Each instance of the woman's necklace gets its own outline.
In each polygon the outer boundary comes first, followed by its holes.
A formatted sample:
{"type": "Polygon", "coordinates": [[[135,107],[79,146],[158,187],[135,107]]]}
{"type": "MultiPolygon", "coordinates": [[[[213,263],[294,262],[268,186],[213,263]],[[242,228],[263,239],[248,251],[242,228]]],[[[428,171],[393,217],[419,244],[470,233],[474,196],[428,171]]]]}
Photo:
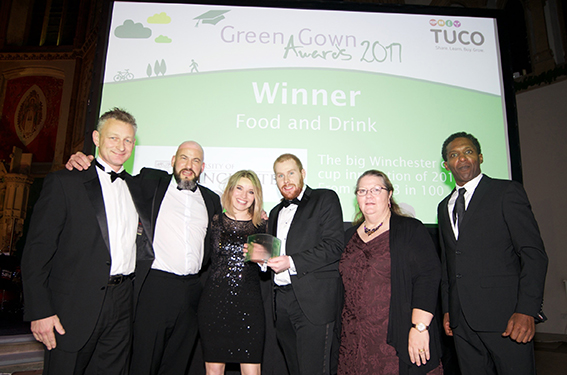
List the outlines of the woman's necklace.
{"type": "Polygon", "coordinates": [[[370,236],[379,230],[386,221],[389,220],[389,214],[390,212],[388,211],[383,218],[382,222],[375,227],[370,229],[366,227],[366,220],[364,223],[364,231],[366,235],[370,236]]]}
{"type": "Polygon", "coordinates": [[[370,229],[366,227],[366,224],[364,224],[364,232],[369,236],[370,236],[378,230],[383,224],[383,222],[382,221],[379,225],[374,228],[370,229]]]}

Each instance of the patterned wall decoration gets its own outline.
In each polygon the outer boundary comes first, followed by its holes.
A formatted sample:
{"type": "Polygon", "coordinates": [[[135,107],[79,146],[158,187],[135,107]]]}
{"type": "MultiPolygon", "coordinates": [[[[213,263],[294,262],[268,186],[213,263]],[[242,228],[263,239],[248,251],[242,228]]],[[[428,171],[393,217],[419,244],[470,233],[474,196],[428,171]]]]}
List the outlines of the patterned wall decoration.
{"type": "Polygon", "coordinates": [[[21,148],[24,153],[32,153],[34,162],[52,162],[54,156],[64,80],[47,76],[27,76],[7,80],[6,85],[2,114],[0,121],[0,159],[8,160],[13,145],[21,148]]]}

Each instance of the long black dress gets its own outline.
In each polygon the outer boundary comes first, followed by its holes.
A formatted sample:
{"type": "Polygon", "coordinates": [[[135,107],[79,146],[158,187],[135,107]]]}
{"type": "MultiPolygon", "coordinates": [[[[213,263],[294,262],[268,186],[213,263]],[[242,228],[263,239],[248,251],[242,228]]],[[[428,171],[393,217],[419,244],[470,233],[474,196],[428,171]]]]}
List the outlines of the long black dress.
{"type": "Polygon", "coordinates": [[[251,221],[234,221],[224,214],[213,217],[211,229],[211,241],[212,245],[210,273],[201,298],[198,311],[199,327],[204,354],[204,361],[209,362],[236,363],[260,363],[262,359],[264,340],[265,319],[260,287],[259,266],[252,262],[244,262],[243,245],[247,240],[247,235],[266,232],[266,222],[264,221],[256,228],[251,221]]]}

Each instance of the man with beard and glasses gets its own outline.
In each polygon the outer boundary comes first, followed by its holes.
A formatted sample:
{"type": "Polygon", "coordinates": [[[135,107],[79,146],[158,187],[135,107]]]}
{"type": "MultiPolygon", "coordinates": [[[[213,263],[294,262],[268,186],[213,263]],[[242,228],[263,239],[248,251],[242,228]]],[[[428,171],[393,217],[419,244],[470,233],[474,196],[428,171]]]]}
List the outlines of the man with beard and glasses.
{"type": "MultiPolygon", "coordinates": [[[[142,169],[135,179],[140,185],[151,222],[149,226],[152,231],[146,235],[153,244],[154,254],[147,254],[146,266],[137,268],[134,295],[137,299],[134,321],[132,358],[130,373],[138,375],[161,374],[182,375],[188,372],[192,350],[195,344],[198,330],[197,319],[197,307],[202,287],[198,278],[198,273],[209,258],[209,226],[213,216],[222,212],[219,196],[210,190],[198,184],[199,177],[204,169],[204,151],[197,142],[189,141],[181,144],[172,159],[173,176],[164,171],[147,168],[142,169]]],[[[88,168],[90,162],[89,157],[79,154],[72,157],[66,167],[88,168]]]]}
{"type": "Polygon", "coordinates": [[[337,195],[334,191],[326,189],[312,189],[304,184],[305,172],[299,159],[293,154],[283,154],[274,161],[274,169],[277,185],[283,197],[282,202],[273,208],[269,216],[268,229],[271,234],[278,237],[282,242],[282,255],[269,260],[268,265],[274,272],[276,335],[283,350],[289,373],[294,375],[317,374],[330,374],[331,347],[340,299],[341,281],[339,271],[339,262],[343,250],[344,232],[341,206],[337,195]]]}

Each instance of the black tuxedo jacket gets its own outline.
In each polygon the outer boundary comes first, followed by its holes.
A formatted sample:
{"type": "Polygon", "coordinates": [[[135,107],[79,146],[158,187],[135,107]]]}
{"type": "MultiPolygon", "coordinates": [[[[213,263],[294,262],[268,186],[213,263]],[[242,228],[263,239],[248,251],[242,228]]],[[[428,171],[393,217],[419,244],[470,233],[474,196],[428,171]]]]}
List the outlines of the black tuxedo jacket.
{"type": "Polygon", "coordinates": [[[516,312],[536,317],[541,308],[548,260],[535,218],[523,187],[515,181],[492,179],[483,175],[471,199],[459,231],[459,240],[455,239],[447,208],[450,195],[438,205],[438,217],[443,266],[442,288],[443,306],[444,312],[449,312],[451,327],[458,326],[459,309],[461,309],[471,328],[478,331],[504,332],[511,315],[516,312]]]}
{"type": "MultiPolygon", "coordinates": [[[[154,260],[154,253],[152,244],[154,238],[156,225],[160,207],[172,178],[172,175],[162,170],[147,168],[143,168],[138,176],[133,177],[140,189],[143,203],[139,204],[144,212],[141,216],[141,220],[148,220],[142,224],[144,228],[148,228],[147,236],[139,237],[138,247],[144,249],[137,265],[134,294],[136,302],[140,290],[154,260]]],[[[202,267],[207,263],[210,257],[210,224],[214,215],[222,213],[222,209],[219,196],[204,186],[197,185],[203,197],[207,209],[209,222],[205,239],[204,254],[202,267]]]]}
{"type": "MultiPolygon", "coordinates": [[[[291,276],[292,285],[301,309],[308,319],[314,324],[324,324],[335,321],[341,282],[339,271],[339,262],[344,246],[344,233],[341,207],[338,197],[334,191],[325,189],[312,189],[307,187],[295,214],[287,236],[286,247],[286,254],[292,257],[298,274],[291,276]]],[[[268,229],[272,235],[276,236],[278,215],[284,204],[280,203],[271,210],[269,217],[268,229]]]]}
{"type": "MultiPolygon", "coordinates": [[[[110,273],[111,261],[108,228],[102,192],[96,169],[93,167],[83,172],[63,170],[49,174],[45,179],[40,197],[35,206],[33,213],[22,260],[22,269],[25,305],[24,319],[29,321],[41,319],[57,314],[66,332],[62,337],[56,333],[57,347],[67,351],[77,351],[84,345],[93,331],[101,309],[110,273]]],[[[147,221],[139,207],[141,192],[130,175],[126,180],[141,222],[147,221]]],[[[137,237],[144,237],[145,230],[139,228],[137,237]]]]}

